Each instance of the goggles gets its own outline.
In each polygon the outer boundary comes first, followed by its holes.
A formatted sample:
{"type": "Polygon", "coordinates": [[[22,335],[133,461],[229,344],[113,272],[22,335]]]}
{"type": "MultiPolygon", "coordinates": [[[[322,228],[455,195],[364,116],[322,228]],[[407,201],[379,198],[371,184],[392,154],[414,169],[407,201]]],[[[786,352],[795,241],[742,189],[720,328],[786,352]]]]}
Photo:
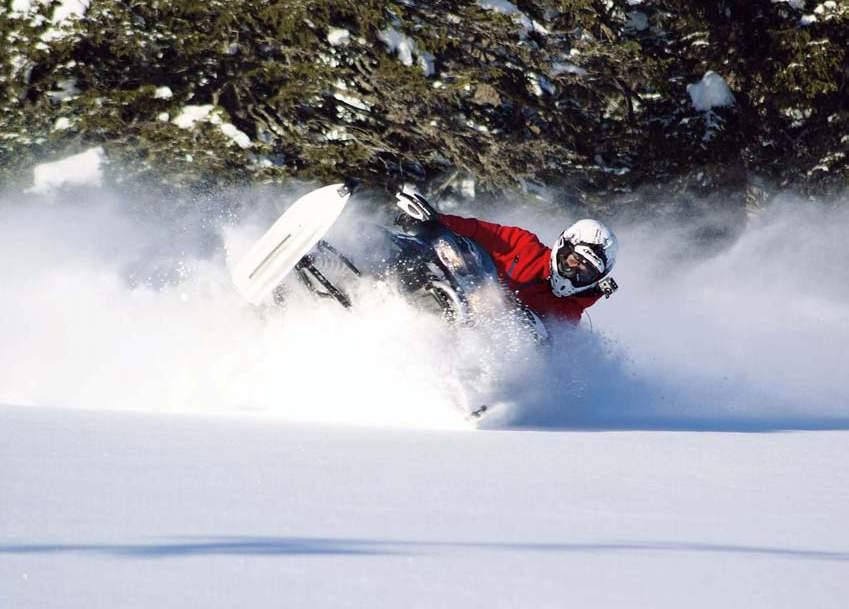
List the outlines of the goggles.
{"type": "Polygon", "coordinates": [[[596,258],[603,268],[604,264],[602,259],[588,246],[581,244],[575,246],[567,240],[557,251],[556,260],[556,267],[559,274],[566,278],[576,287],[585,287],[598,281],[603,276],[603,271],[598,268],[592,259],[596,258]]]}

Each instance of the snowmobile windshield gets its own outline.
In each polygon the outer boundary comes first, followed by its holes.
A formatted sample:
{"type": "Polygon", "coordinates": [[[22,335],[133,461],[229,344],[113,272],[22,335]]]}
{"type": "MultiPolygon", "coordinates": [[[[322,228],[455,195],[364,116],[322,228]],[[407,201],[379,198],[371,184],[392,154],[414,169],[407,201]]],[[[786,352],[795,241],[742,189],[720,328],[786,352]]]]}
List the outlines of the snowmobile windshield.
{"type": "Polygon", "coordinates": [[[584,287],[592,284],[599,280],[603,273],[587,259],[575,250],[574,245],[569,242],[559,249],[556,256],[556,265],[558,273],[567,279],[576,287],[584,287]]]}

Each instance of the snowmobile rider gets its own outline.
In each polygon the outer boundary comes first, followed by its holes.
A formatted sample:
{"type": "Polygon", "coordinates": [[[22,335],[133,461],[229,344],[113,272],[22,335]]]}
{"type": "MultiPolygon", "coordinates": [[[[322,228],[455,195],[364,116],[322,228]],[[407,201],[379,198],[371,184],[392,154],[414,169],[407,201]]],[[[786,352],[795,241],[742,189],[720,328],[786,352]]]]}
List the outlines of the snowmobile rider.
{"type": "Polygon", "coordinates": [[[422,222],[437,221],[457,234],[474,240],[490,254],[502,282],[517,296],[519,300],[545,320],[560,319],[576,324],[580,321],[583,311],[604,296],[609,297],[618,287],[610,274],[615,263],[618,246],[617,238],[611,230],[599,221],[588,219],[579,220],[562,232],[552,248],[544,246],[535,234],[522,228],[503,226],[476,219],[438,213],[420,193],[403,188],[396,196],[396,204],[407,216],[422,222]]]}

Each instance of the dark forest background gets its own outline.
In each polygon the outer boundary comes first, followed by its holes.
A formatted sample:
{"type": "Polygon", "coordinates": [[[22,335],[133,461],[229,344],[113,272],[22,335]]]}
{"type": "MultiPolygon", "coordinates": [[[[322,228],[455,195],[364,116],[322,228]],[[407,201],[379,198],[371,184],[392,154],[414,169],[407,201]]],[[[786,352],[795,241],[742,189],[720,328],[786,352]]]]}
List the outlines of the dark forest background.
{"type": "Polygon", "coordinates": [[[106,151],[110,181],[166,192],[194,192],[299,179],[324,182],[351,175],[379,185],[413,181],[431,192],[451,190],[464,178],[475,178],[478,197],[553,188],[559,196],[604,214],[612,206],[644,205],[646,192],[681,201],[691,197],[740,210],[755,210],[780,189],[823,198],[843,190],[849,176],[849,8],[845,2],[750,0],[713,2],[598,0],[515,0],[520,13],[506,14],[477,1],[268,0],[93,0],[83,17],[66,23],[58,36],[51,20],[58,1],[36,6],[27,14],[14,13],[11,0],[3,0],[0,24],[0,186],[13,187],[26,178],[31,165],[99,145],[106,151]],[[686,89],[712,70],[721,75],[734,93],[734,106],[696,111],[686,89]],[[212,105],[207,119],[185,129],[172,122],[186,105],[212,105]],[[229,124],[251,140],[243,147],[222,131],[229,124]]]}

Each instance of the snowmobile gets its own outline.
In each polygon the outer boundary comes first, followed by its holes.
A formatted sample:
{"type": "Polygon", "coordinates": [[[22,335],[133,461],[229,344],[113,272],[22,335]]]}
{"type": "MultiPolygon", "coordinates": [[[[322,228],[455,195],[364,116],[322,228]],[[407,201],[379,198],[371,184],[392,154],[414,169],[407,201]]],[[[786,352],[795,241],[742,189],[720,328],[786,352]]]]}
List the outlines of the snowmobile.
{"type": "Polygon", "coordinates": [[[549,334],[543,322],[535,313],[523,305],[501,285],[492,259],[474,240],[458,235],[436,221],[410,221],[401,216],[393,228],[373,227],[386,246],[379,264],[362,268],[324,237],[341,214],[355,188],[353,183],[329,185],[313,191],[297,200],[275,223],[234,268],[233,278],[237,288],[248,301],[257,305],[270,298],[282,300],[281,284],[293,272],[302,284],[318,297],[333,299],[346,309],[352,307],[352,300],[345,286],[353,279],[366,275],[392,282],[412,301],[438,313],[452,323],[472,325],[485,316],[507,313],[513,322],[518,322],[539,343],[547,343],[549,334]]]}

